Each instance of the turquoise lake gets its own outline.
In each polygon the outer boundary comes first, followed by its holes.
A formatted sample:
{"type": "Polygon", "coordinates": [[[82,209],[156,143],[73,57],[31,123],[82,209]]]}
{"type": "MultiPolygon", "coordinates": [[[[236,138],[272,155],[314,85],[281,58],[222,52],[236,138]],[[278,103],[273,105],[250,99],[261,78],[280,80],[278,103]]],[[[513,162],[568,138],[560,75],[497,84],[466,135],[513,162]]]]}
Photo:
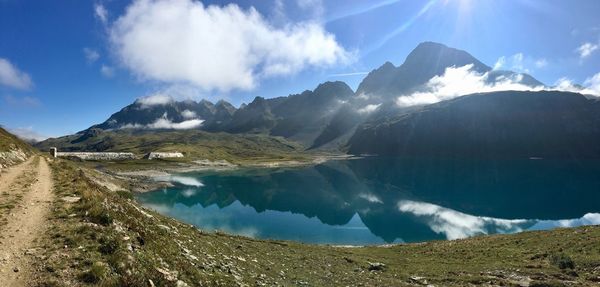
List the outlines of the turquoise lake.
{"type": "Polygon", "coordinates": [[[361,245],[465,238],[472,236],[594,224],[600,224],[600,161],[580,161],[533,159],[519,160],[453,160],[369,157],[358,159],[330,161],[319,165],[291,168],[262,168],[186,173],[163,178],[172,182],[173,187],[141,194],[136,197],[140,203],[161,213],[208,231],[217,230],[259,238],[277,239],[326,244],[361,245]]]}

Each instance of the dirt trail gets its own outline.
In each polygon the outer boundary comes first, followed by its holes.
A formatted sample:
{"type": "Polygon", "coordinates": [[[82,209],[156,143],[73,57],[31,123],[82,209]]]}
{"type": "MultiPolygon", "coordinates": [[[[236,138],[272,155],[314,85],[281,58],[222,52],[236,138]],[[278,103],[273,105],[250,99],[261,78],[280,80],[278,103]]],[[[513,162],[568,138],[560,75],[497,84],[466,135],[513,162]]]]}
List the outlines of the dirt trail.
{"type": "Polygon", "coordinates": [[[16,178],[23,173],[26,169],[31,168],[31,165],[34,160],[34,157],[30,157],[27,161],[7,169],[2,170],[0,174],[0,193],[6,191],[16,178]]]}
{"type": "Polygon", "coordinates": [[[51,171],[44,157],[40,157],[39,163],[35,167],[33,158],[17,166],[12,167],[7,173],[3,174],[0,183],[0,192],[17,192],[22,194],[21,199],[7,217],[8,221],[6,225],[0,226],[0,286],[27,286],[33,273],[29,268],[31,258],[36,252],[35,240],[43,233],[46,225],[46,219],[53,196],[51,171]],[[14,180],[30,169],[35,169],[35,173],[26,180],[24,185],[21,181],[14,180]]]}

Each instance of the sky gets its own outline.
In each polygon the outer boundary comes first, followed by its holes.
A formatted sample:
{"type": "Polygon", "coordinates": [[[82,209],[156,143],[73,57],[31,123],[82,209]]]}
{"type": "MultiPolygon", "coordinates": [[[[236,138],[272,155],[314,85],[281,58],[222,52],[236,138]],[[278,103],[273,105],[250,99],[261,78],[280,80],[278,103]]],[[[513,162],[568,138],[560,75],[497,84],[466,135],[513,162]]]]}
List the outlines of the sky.
{"type": "Polygon", "coordinates": [[[529,73],[547,85],[554,85],[565,80],[586,85],[596,74],[600,78],[600,0],[560,1],[424,0],[420,1],[376,0],[271,0],[249,1],[137,0],[124,1],[110,0],[85,1],[75,0],[45,1],[23,0],[0,0],[0,124],[18,134],[39,139],[74,133],[104,120],[139,97],[164,94],[180,99],[227,100],[237,106],[259,96],[270,98],[314,89],[320,82],[342,80],[355,89],[368,72],[388,61],[399,66],[411,50],[423,41],[434,41],[467,51],[491,67],[529,73]]]}

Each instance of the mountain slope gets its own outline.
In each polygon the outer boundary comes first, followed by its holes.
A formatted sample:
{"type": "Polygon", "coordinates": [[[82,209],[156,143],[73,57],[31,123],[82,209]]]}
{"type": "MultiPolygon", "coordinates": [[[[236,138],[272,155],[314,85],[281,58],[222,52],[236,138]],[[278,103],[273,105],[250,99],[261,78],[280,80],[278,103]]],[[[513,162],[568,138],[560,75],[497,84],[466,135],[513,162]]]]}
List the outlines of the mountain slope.
{"type": "Polygon", "coordinates": [[[51,138],[35,145],[40,149],[45,151],[51,147],[57,147],[63,151],[97,151],[132,152],[140,156],[146,153],[154,151],[176,151],[184,153],[186,161],[201,159],[218,160],[227,160],[231,162],[250,161],[263,159],[272,160],[301,157],[302,146],[296,144],[280,138],[263,135],[237,135],[225,133],[214,133],[197,130],[173,131],[129,130],[131,129],[107,131],[99,129],[91,129],[81,133],[57,138],[51,138]]]}
{"type": "Polygon", "coordinates": [[[199,125],[204,122],[209,123],[211,127],[218,126],[217,122],[228,122],[235,108],[230,104],[224,101],[220,101],[217,106],[206,100],[198,102],[189,100],[183,101],[175,101],[169,97],[155,99],[152,97],[147,98],[141,98],[137,100],[132,104],[125,107],[118,112],[112,115],[105,122],[93,126],[89,129],[97,128],[102,130],[132,128],[136,129],[153,128],[164,128],[172,124],[194,121],[199,125]]]}
{"type": "Polygon", "coordinates": [[[517,75],[522,75],[521,83],[532,86],[538,86],[543,84],[527,74],[521,74],[509,71],[492,71],[492,69],[465,51],[448,47],[442,44],[431,42],[423,42],[416,47],[406,58],[403,64],[397,67],[388,62],[368,74],[360,84],[357,90],[357,94],[378,98],[379,101],[386,100],[392,100],[396,97],[413,91],[435,76],[443,75],[447,67],[461,67],[470,64],[474,65],[471,70],[480,74],[490,72],[489,80],[493,81],[497,80],[499,76],[509,77],[517,75]]]}
{"type": "Polygon", "coordinates": [[[355,154],[373,154],[406,156],[494,158],[498,157],[525,158],[533,157],[554,158],[600,158],[600,106],[599,102],[579,94],[553,91],[529,92],[503,91],[497,92],[468,95],[448,101],[423,107],[417,111],[401,113],[387,119],[369,122],[360,126],[348,143],[349,152],[355,154]]]}
{"type": "Polygon", "coordinates": [[[34,152],[31,146],[18,138],[14,135],[8,132],[1,127],[0,128],[0,169],[19,163],[23,161],[33,154],[34,152]]]}

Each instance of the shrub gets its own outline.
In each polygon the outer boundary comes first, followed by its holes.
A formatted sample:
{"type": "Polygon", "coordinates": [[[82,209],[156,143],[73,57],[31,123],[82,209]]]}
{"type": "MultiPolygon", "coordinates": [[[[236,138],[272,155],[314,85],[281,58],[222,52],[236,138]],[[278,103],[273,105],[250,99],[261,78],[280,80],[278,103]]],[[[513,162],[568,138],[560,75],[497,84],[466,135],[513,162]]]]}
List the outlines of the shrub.
{"type": "Polygon", "coordinates": [[[118,195],[123,198],[126,199],[133,199],[133,194],[131,192],[124,190],[120,190],[116,191],[117,194],[118,195]]]}
{"type": "Polygon", "coordinates": [[[95,262],[90,268],[89,270],[85,272],[80,275],[80,280],[87,283],[97,283],[99,282],[106,277],[108,272],[107,268],[104,263],[100,262],[95,262]]]}
{"type": "Polygon", "coordinates": [[[99,204],[94,204],[88,211],[88,218],[91,222],[102,225],[107,226],[111,224],[112,224],[113,220],[109,213],[99,204]]]}
{"type": "Polygon", "coordinates": [[[100,245],[98,248],[99,252],[106,255],[115,253],[119,248],[119,241],[116,240],[111,238],[102,238],[100,241],[100,245]]]}
{"type": "Polygon", "coordinates": [[[560,253],[562,254],[553,254],[550,259],[550,263],[555,266],[556,266],[561,269],[573,269],[575,268],[575,264],[572,259],[568,256],[564,254],[560,253]]]}

